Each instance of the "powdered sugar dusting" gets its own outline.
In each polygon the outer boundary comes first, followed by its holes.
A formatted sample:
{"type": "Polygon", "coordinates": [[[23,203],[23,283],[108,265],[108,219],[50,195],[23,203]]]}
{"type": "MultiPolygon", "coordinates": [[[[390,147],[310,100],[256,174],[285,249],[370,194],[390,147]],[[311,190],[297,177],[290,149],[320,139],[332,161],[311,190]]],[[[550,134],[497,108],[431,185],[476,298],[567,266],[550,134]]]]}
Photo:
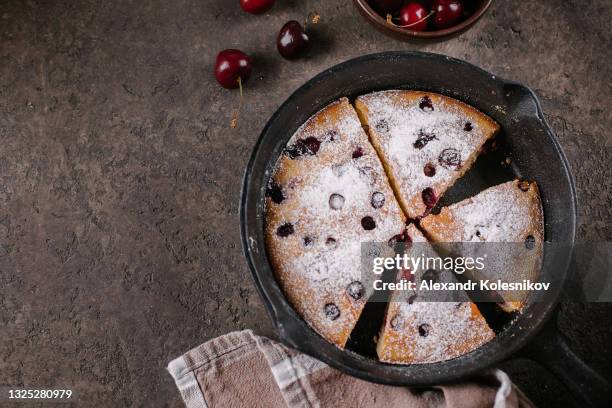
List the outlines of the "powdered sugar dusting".
{"type": "MultiPolygon", "coordinates": [[[[382,360],[394,363],[430,363],[454,358],[466,353],[482,345],[495,336],[482,316],[474,312],[466,294],[459,299],[466,299],[464,302],[446,301],[436,294],[435,301],[422,301],[428,298],[429,292],[394,291],[388,308],[386,323],[379,341],[379,355],[382,360]]],[[[421,253],[429,257],[438,256],[422,234],[413,224],[406,229],[414,244],[405,250],[408,255],[417,256],[421,253]]],[[[436,282],[455,282],[452,271],[442,270],[437,273],[436,282]]],[[[414,281],[418,288],[426,275],[425,267],[414,271],[414,281]]],[[[458,301],[457,294],[448,296],[458,301]]]]}
{"type": "Polygon", "coordinates": [[[266,203],[267,246],[283,289],[302,316],[323,336],[342,344],[336,334],[344,331],[348,335],[358,316],[365,298],[357,302],[346,294],[348,285],[360,279],[361,244],[369,242],[385,242],[402,231],[404,224],[404,217],[395,199],[381,164],[353,109],[345,99],[310,118],[289,140],[288,147],[294,154],[282,154],[273,175],[274,182],[282,192],[283,199],[278,203],[268,199],[266,203]],[[291,224],[291,233],[279,235],[276,230],[286,224],[291,224]],[[326,305],[335,313],[330,317],[325,311],[326,305]],[[340,315],[335,317],[336,307],[340,315]]]}
{"type": "MultiPolygon", "coordinates": [[[[493,334],[482,317],[475,318],[472,313],[472,305],[468,302],[415,302],[411,304],[403,301],[398,307],[396,319],[396,325],[400,325],[402,331],[401,340],[389,346],[406,350],[412,362],[429,363],[446,360],[457,357],[480,346],[493,338],[493,334]]],[[[394,330],[390,326],[388,330],[394,330]]]]}
{"type": "MultiPolygon", "coordinates": [[[[516,245],[505,245],[497,247],[467,246],[464,250],[472,256],[494,251],[495,257],[488,257],[487,266],[483,271],[469,271],[475,279],[497,279],[507,282],[520,282],[525,279],[537,282],[542,261],[543,221],[537,186],[526,182],[522,189],[518,179],[492,187],[475,196],[443,209],[439,215],[430,215],[421,221],[421,225],[437,241],[450,242],[520,243],[516,245]],[[529,237],[532,241],[532,248],[526,247],[525,242],[529,237]]],[[[521,308],[525,299],[529,295],[529,291],[497,291],[507,301],[515,302],[511,308],[521,308]]]]}
{"type": "Polygon", "coordinates": [[[342,285],[358,278],[360,273],[358,268],[362,242],[385,242],[401,231],[402,227],[399,209],[389,188],[384,185],[384,175],[380,166],[375,161],[371,151],[370,158],[338,162],[331,166],[313,168],[309,175],[303,178],[299,189],[294,189],[291,198],[300,205],[291,207],[284,215],[287,220],[295,219],[299,231],[312,239],[312,244],[302,255],[289,260],[286,265],[287,270],[307,277],[315,283],[326,285],[336,282],[342,285]],[[385,198],[385,203],[380,211],[372,207],[371,201],[374,193],[382,193],[385,198]],[[365,217],[372,217],[376,226],[372,231],[364,230],[361,221],[365,217]],[[342,208],[334,208],[329,201],[332,196],[341,196],[342,208]],[[370,173],[362,171],[364,167],[369,169],[370,173]],[[331,238],[333,243],[327,242],[331,238]]]}
{"type": "Polygon", "coordinates": [[[530,209],[525,207],[523,197],[524,193],[514,186],[513,181],[502,185],[487,189],[468,201],[450,208],[454,213],[455,218],[462,221],[463,227],[460,240],[466,242],[476,242],[480,241],[493,242],[523,242],[524,234],[532,220],[527,216],[530,209]]]}
{"type": "MultiPolygon", "coordinates": [[[[370,126],[381,145],[382,153],[390,166],[392,172],[399,184],[398,188],[407,201],[420,196],[425,188],[436,186],[435,193],[439,196],[466,170],[465,163],[476,154],[486,139],[491,136],[490,129],[484,129],[475,121],[471,121],[459,107],[458,102],[448,103],[439,96],[435,98],[431,108],[421,106],[423,100],[431,102],[428,96],[424,96],[420,104],[418,100],[402,98],[402,91],[383,91],[363,96],[358,99],[367,106],[367,118],[370,126]],[[423,170],[429,166],[429,175],[423,170]]],[[[421,208],[408,208],[409,215],[415,217],[422,214],[421,208]]]]}
{"type": "MultiPolygon", "coordinates": [[[[532,207],[537,207],[537,196],[533,196],[519,189],[517,181],[510,181],[487,189],[473,197],[443,209],[443,214],[449,214],[453,224],[447,225],[446,217],[432,216],[426,218],[423,223],[424,227],[443,234],[445,239],[451,242],[523,242],[533,222],[541,225],[541,220],[532,219],[532,207]]],[[[539,207],[535,213],[539,213],[539,207]]]]}

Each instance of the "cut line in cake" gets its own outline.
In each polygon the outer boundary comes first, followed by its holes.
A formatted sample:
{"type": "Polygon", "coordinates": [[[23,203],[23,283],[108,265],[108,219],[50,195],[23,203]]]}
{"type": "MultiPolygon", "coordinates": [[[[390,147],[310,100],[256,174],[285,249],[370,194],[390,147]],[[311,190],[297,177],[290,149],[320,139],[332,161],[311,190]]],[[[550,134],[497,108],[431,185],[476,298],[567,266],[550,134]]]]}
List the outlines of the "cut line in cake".
{"type": "Polygon", "coordinates": [[[380,242],[402,233],[406,220],[386,179],[383,168],[361,125],[357,116],[347,99],[345,98],[331,104],[311,117],[292,137],[280,158],[267,190],[266,207],[266,242],[269,258],[286,295],[299,314],[324,338],[342,348],[345,344],[364,306],[367,294],[362,282],[359,264],[362,242],[380,242]]]}
{"type": "MultiPolygon", "coordinates": [[[[507,282],[527,280],[537,281],[542,260],[544,235],[543,213],[537,184],[533,182],[514,180],[491,187],[470,198],[443,208],[438,215],[431,214],[420,221],[420,225],[430,239],[440,243],[478,243],[483,242],[492,243],[487,248],[494,251],[497,256],[490,258],[486,269],[482,271],[469,271],[467,278],[472,280],[489,279],[499,279],[507,282]],[[518,245],[504,245],[514,243],[518,245]]],[[[512,291],[507,293],[498,292],[505,301],[498,305],[507,312],[522,310],[529,293],[512,291]]],[[[457,250],[459,256],[469,252],[475,257],[474,251],[482,250],[482,247],[466,244],[457,250]]]]}
{"type": "Polygon", "coordinates": [[[487,116],[474,108],[452,98],[430,92],[390,90],[373,93],[357,97],[355,107],[362,121],[367,127],[371,141],[380,156],[403,210],[409,218],[417,220],[428,214],[447,190],[470,169],[487,140],[495,136],[499,130],[499,125],[487,116]]]}
{"type": "MultiPolygon", "coordinates": [[[[431,363],[447,360],[471,352],[494,338],[495,334],[479,311],[475,304],[471,302],[466,293],[447,295],[447,300],[436,296],[434,301],[418,298],[422,296],[428,297],[428,293],[416,291],[394,291],[387,306],[386,317],[377,342],[377,353],[380,361],[396,364],[416,364],[431,363]]],[[[453,272],[449,270],[437,270],[420,267],[413,271],[402,271],[398,277],[412,280],[419,288],[420,282],[426,280],[433,282],[453,282],[453,272]]],[[[405,253],[419,252],[416,256],[422,253],[435,256],[436,252],[421,232],[412,224],[407,227],[406,233],[412,245],[406,246],[405,253]]]]}

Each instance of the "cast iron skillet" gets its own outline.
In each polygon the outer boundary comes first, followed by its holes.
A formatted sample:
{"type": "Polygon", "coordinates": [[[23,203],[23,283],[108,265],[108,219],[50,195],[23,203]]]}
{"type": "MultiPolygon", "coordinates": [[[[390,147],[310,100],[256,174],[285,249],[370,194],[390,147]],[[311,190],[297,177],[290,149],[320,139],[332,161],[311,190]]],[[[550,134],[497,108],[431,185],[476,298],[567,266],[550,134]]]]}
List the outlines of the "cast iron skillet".
{"type": "Polygon", "coordinates": [[[546,241],[568,246],[566,251],[555,251],[555,257],[544,255],[542,279],[565,281],[570,263],[576,223],[576,193],[566,158],[545,120],[534,93],[525,86],[499,78],[466,62],[440,55],[416,52],[388,52],[360,57],[335,66],[321,73],[299,88],[273,115],[262,132],[247,167],[242,189],[240,214],[243,248],[258,289],[278,331],[279,338],[287,345],[312,356],[348,374],[377,383],[411,386],[427,386],[464,379],[513,356],[526,355],[539,359],[560,377],[573,391],[594,406],[603,405],[609,396],[610,385],[576,357],[559,336],[554,325],[545,326],[545,322],[553,320],[560,291],[556,291],[543,301],[530,300],[521,314],[492,341],[464,356],[439,363],[420,365],[389,365],[350,350],[341,350],[319,336],[296,313],[286,299],[275,278],[266,254],[264,236],[264,191],[273,167],[286,143],[297,128],[322,107],[343,96],[351,98],[373,91],[387,89],[411,89],[435,92],[456,98],[476,107],[496,120],[504,130],[500,138],[505,141],[501,154],[512,156],[512,167],[502,169],[497,159],[480,158],[468,175],[445,196],[445,200],[456,201],[502,181],[518,177],[537,181],[540,188],[545,218],[546,241]]]}

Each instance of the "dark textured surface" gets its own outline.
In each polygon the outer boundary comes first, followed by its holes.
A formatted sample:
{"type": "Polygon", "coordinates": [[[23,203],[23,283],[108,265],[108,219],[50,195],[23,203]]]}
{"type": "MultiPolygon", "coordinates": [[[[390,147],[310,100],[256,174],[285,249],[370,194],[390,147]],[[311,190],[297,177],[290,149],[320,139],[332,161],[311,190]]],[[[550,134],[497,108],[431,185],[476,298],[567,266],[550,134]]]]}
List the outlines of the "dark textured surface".
{"type": "MultiPolygon", "coordinates": [[[[358,55],[384,50],[421,49],[463,58],[498,75],[530,85],[536,91],[572,165],[579,194],[580,238],[594,240],[612,239],[612,186],[610,121],[611,62],[610,39],[612,13],[608,1],[497,2],[476,26],[458,38],[436,44],[405,44],[380,35],[360,18],[349,1],[281,1],[268,15],[256,17],[241,12],[237,1],[45,2],[7,0],[0,4],[0,385],[72,387],[88,405],[182,406],[173,382],[164,369],[168,361],[209,338],[237,329],[250,328],[268,336],[274,333],[254,288],[240,250],[237,206],[242,173],[253,144],[269,116],[294,89],[324,68],[358,55]],[[228,127],[238,94],[217,87],[210,71],[218,50],[238,47],[255,57],[255,73],[245,90],[246,100],[237,130],[228,127]],[[291,63],[281,60],[273,46],[277,30],[290,18],[302,20],[312,9],[321,12],[322,22],[317,26],[315,52],[308,59],[291,63]]],[[[608,377],[612,377],[612,305],[563,304],[560,325],[578,354],[608,377]]],[[[571,402],[565,390],[538,365],[521,360],[504,366],[532,399],[541,406],[567,406],[571,402]]]]}

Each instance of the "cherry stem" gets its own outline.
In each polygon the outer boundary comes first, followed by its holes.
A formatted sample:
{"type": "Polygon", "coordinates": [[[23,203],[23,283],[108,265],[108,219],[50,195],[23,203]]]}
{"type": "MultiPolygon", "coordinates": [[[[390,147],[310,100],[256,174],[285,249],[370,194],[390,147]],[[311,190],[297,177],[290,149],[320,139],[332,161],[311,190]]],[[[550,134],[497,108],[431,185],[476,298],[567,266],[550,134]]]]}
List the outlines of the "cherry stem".
{"type": "Polygon", "coordinates": [[[387,22],[396,26],[400,28],[408,28],[418,24],[426,20],[430,17],[435,13],[434,11],[430,11],[430,13],[424,17],[412,23],[405,25],[397,25],[392,22],[392,20],[391,15],[387,15],[387,22]]]}
{"type": "Polygon", "coordinates": [[[237,80],[239,87],[239,101],[238,108],[235,110],[231,120],[230,127],[232,128],[236,128],[237,126],[238,119],[241,109],[243,98],[243,90],[241,77],[239,76],[237,80]]]}
{"type": "Polygon", "coordinates": [[[308,15],[306,20],[304,24],[304,29],[305,31],[309,24],[315,25],[318,24],[321,18],[319,13],[315,11],[311,11],[308,15]]]}

